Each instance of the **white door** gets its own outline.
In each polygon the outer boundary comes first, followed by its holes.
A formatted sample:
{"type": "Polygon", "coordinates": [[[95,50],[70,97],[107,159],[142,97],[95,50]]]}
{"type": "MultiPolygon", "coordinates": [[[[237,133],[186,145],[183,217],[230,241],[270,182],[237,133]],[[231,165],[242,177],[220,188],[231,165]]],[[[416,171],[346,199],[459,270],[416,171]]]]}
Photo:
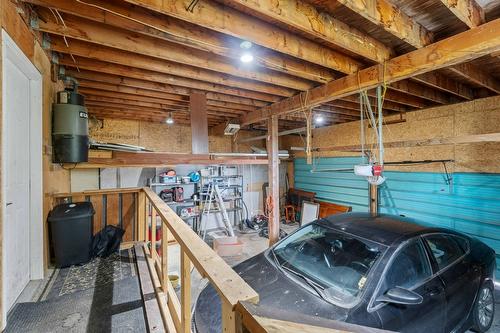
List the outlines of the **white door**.
{"type": "Polygon", "coordinates": [[[2,299],[3,307],[3,326],[5,326],[6,312],[10,310],[18,297],[31,279],[43,277],[39,266],[43,267],[41,240],[43,236],[41,216],[41,140],[41,76],[34,67],[6,33],[2,30],[2,63],[3,67],[2,102],[2,129],[3,167],[2,178],[4,199],[2,245],[2,258],[3,292],[2,299]],[[37,255],[33,256],[36,251],[37,255]]]}
{"type": "Polygon", "coordinates": [[[30,248],[29,225],[29,182],[30,178],[29,167],[30,160],[29,131],[29,117],[30,105],[28,95],[30,88],[29,78],[22,72],[7,58],[4,64],[6,96],[4,113],[5,112],[4,137],[6,150],[4,152],[6,161],[5,178],[5,197],[4,244],[5,257],[4,265],[6,292],[6,306],[9,310],[30,279],[30,248]]]}

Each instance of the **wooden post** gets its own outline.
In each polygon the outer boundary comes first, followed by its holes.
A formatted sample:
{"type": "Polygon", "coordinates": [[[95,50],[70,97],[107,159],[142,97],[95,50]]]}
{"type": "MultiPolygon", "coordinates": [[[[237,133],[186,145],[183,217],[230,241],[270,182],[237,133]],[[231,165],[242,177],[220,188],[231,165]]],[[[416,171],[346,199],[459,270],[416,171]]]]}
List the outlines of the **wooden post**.
{"type": "Polygon", "coordinates": [[[271,206],[269,212],[269,246],[271,246],[279,240],[279,224],[280,218],[279,195],[279,177],[278,136],[278,117],[273,116],[268,121],[267,151],[268,155],[268,176],[269,190],[267,203],[271,206]]]}
{"type": "Polygon", "coordinates": [[[155,207],[153,206],[151,210],[151,251],[150,253],[153,260],[157,257],[156,244],[156,238],[157,218],[157,213],[155,207]]]}
{"type": "Polygon", "coordinates": [[[287,164],[287,168],[288,184],[289,188],[294,188],[294,176],[295,172],[294,167],[294,161],[289,161],[287,164]]]}
{"type": "Polygon", "coordinates": [[[202,93],[190,93],[190,113],[192,144],[192,154],[203,154],[209,152],[208,139],[208,131],[207,108],[206,95],[202,93]]]}
{"type": "Polygon", "coordinates": [[[370,212],[372,216],[376,216],[378,213],[378,186],[373,184],[369,184],[369,192],[370,208],[370,212]]]}
{"type": "Polygon", "coordinates": [[[236,324],[235,313],[230,303],[221,299],[222,315],[222,332],[225,333],[236,333],[236,324]]]}
{"type": "Polygon", "coordinates": [[[161,283],[162,289],[165,294],[167,294],[168,290],[168,285],[169,281],[168,274],[168,234],[169,236],[168,228],[166,224],[166,221],[162,221],[162,225],[161,229],[162,231],[161,244],[162,248],[161,246],[162,251],[161,252],[162,256],[161,265],[162,269],[161,270],[162,274],[161,283]]]}
{"type": "Polygon", "coordinates": [[[181,333],[191,333],[191,265],[190,260],[185,250],[181,248],[181,312],[181,333]]]}
{"type": "Polygon", "coordinates": [[[138,194],[137,199],[137,217],[136,219],[137,223],[137,227],[136,231],[137,235],[137,240],[141,241],[145,241],[147,236],[148,235],[143,233],[146,229],[145,225],[147,224],[146,213],[146,197],[145,192],[141,190],[138,194]]]}

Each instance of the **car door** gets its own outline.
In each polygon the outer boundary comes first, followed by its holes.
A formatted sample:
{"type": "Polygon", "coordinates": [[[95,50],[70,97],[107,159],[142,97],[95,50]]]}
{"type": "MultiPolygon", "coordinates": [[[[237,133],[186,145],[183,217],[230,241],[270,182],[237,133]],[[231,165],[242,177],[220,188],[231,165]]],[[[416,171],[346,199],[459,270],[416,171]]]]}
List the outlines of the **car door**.
{"type": "Polygon", "coordinates": [[[391,258],[375,293],[374,302],[371,309],[377,311],[384,329],[401,332],[415,333],[420,332],[429,332],[438,333],[444,331],[445,312],[444,308],[445,300],[444,286],[440,278],[432,274],[432,269],[427,252],[421,240],[417,238],[402,245],[391,258]],[[421,304],[408,305],[385,302],[377,302],[377,298],[384,295],[389,290],[396,287],[403,288],[414,292],[422,296],[421,304]]]}
{"type": "Polygon", "coordinates": [[[443,281],[446,292],[446,324],[445,331],[450,332],[461,326],[465,321],[473,304],[476,292],[479,286],[479,275],[474,270],[478,268],[468,261],[466,255],[469,251],[469,247],[468,242],[464,239],[455,239],[460,236],[445,234],[433,234],[424,236],[424,240],[435,262],[435,270],[443,281]]]}

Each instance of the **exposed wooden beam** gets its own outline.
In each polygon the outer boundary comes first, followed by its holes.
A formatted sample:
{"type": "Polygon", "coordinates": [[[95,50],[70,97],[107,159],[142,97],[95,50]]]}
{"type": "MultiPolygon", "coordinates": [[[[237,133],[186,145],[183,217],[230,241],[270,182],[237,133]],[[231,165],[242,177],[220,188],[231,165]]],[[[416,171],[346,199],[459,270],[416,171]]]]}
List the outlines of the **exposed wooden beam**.
{"type": "MultiPolygon", "coordinates": [[[[302,133],[306,131],[306,127],[299,127],[301,128],[297,128],[280,132],[278,132],[278,136],[290,135],[293,134],[302,133]]],[[[260,136],[250,137],[237,140],[239,144],[240,143],[244,143],[249,142],[262,140],[266,140],[267,136],[268,135],[262,135],[260,136]]]]}
{"type": "Polygon", "coordinates": [[[308,81],[278,72],[271,73],[254,69],[250,69],[212,54],[147,36],[112,27],[101,23],[95,22],[66,14],[64,18],[65,25],[50,21],[44,22],[40,20],[38,30],[57,35],[64,36],[97,44],[137,53],[148,56],[204,69],[209,68],[214,71],[246,79],[254,80],[290,89],[303,90],[310,88],[312,84],[308,81]]]}
{"type": "Polygon", "coordinates": [[[269,204],[268,208],[271,210],[268,213],[269,217],[268,222],[268,230],[269,246],[271,246],[279,240],[280,222],[280,205],[279,184],[279,159],[278,155],[279,151],[278,136],[278,116],[272,116],[268,122],[268,134],[266,142],[267,146],[268,162],[268,177],[269,191],[267,194],[267,201],[269,204]]]}
{"type": "Polygon", "coordinates": [[[433,39],[432,33],[423,27],[387,0],[366,0],[362,1],[356,0],[338,0],[334,1],[328,0],[320,0],[320,4],[328,10],[329,5],[336,2],[341,4],[355,12],[372,23],[380,27],[389,32],[393,35],[413,46],[420,48],[430,44],[433,39]]]}
{"type": "Polygon", "coordinates": [[[83,69],[90,71],[103,73],[147,81],[162,83],[170,86],[170,92],[179,91],[185,91],[192,89],[215,93],[256,99],[257,98],[267,98],[259,93],[252,92],[211,83],[184,78],[175,77],[165,74],[123,65],[121,65],[79,57],[75,57],[76,63],[70,58],[59,59],[59,64],[69,67],[83,69]]]}
{"type": "MultiPolygon", "coordinates": [[[[102,103],[111,103],[123,105],[130,105],[149,108],[161,109],[165,109],[170,108],[174,110],[188,110],[188,104],[171,104],[169,103],[165,104],[164,100],[146,101],[141,100],[141,96],[138,96],[134,99],[128,99],[95,95],[91,94],[87,94],[85,90],[79,90],[85,97],[85,101],[89,101],[95,103],[101,102],[102,103]]],[[[208,110],[215,110],[219,112],[231,114],[243,114],[249,111],[247,110],[241,110],[237,108],[233,108],[226,106],[221,106],[216,104],[212,106],[213,101],[207,101],[208,110]]]]}
{"type": "Polygon", "coordinates": [[[311,36],[311,37],[335,48],[340,48],[354,56],[361,56],[375,62],[382,62],[391,57],[392,51],[379,41],[325,13],[321,13],[313,6],[300,0],[291,0],[280,2],[278,6],[274,1],[266,0],[255,1],[235,0],[220,0],[218,1],[265,20],[282,24],[289,28],[311,36]]]}
{"type": "Polygon", "coordinates": [[[383,65],[377,65],[361,70],[358,74],[349,75],[308,91],[249,114],[242,119],[243,124],[249,124],[266,119],[273,115],[285,114],[317,105],[352,94],[365,89],[372,89],[384,82],[391,83],[441,68],[472,60],[482,55],[500,50],[500,19],[496,19],[481,26],[459,34],[390,60],[383,65]]]}
{"type": "Polygon", "coordinates": [[[458,19],[464,23],[470,28],[474,28],[484,23],[485,19],[485,15],[483,9],[479,6],[475,0],[440,0],[458,19]]]}
{"type": "Polygon", "coordinates": [[[417,83],[410,80],[403,80],[401,81],[395,82],[390,85],[392,89],[415,96],[440,104],[447,104],[451,101],[448,95],[434,89],[428,88],[427,86],[423,86],[417,83]]]}
{"type": "MultiPolygon", "coordinates": [[[[80,69],[80,71],[75,70],[71,69],[66,69],[66,73],[78,79],[88,83],[91,81],[98,83],[108,83],[114,85],[119,85],[123,87],[129,87],[143,89],[147,91],[151,90],[153,92],[161,92],[161,95],[158,94],[151,97],[162,96],[158,98],[176,101],[182,99],[188,101],[187,97],[191,92],[197,90],[182,87],[172,86],[168,84],[136,79],[122,76],[91,71],[80,69]]],[[[247,98],[208,92],[206,97],[210,100],[217,101],[223,103],[230,103],[260,107],[268,105],[268,103],[247,98]]]]}
{"type": "Polygon", "coordinates": [[[274,102],[280,99],[278,96],[291,96],[293,91],[270,85],[249,81],[245,81],[226,75],[215,73],[211,71],[166,61],[130,52],[102,46],[86,42],[69,39],[69,49],[65,44],[61,37],[52,38],[50,48],[55,51],[65,54],[71,54],[76,57],[81,57],[83,63],[84,58],[96,60],[95,64],[99,64],[99,62],[108,63],[127,66],[164,74],[169,78],[171,84],[199,89],[231,95],[244,97],[269,102],[274,102]],[[212,84],[207,86],[206,82],[212,84]]]}
{"type": "Polygon", "coordinates": [[[453,66],[448,69],[460,75],[469,80],[473,81],[474,83],[490,90],[497,94],[500,94],[500,81],[495,78],[491,75],[482,69],[470,63],[465,63],[453,66]]]}
{"type": "Polygon", "coordinates": [[[197,154],[203,154],[209,152],[208,140],[208,128],[207,115],[206,96],[201,93],[192,93],[190,96],[190,103],[189,107],[190,113],[192,145],[192,153],[197,154]]]}
{"type": "Polygon", "coordinates": [[[274,25],[252,17],[246,14],[226,6],[210,1],[204,1],[197,4],[191,12],[186,9],[191,0],[150,0],[146,2],[142,0],[124,0],[129,3],[148,8],[154,11],[189,22],[206,28],[249,41],[262,46],[294,57],[344,73],[354,73],[361,67],[361,63],[341,53],[325,47],[284,29],[279,28],[274,25]]]}
{"type": "MultiPolygon", "coordinates": [[[[414,19],[408,16],[400,9],[391,2],[387,0],[367,0],[363,1],[349,0],[337,0],[337,2],[366,19],[372,23],[380,27],[397,38],[418,49],[432,43],[434,38],[432,33],[414,19]]],[[[426,76],[421,76],[416,80],[427,85],[469,100],[473,98],[472,89],[445,76],[439,73],[432,73],[432,77],[426,76]]],[[[334,1],[322,0],[314,0],[327,10],[334,1]]]]}
{"type": "Polygon", "coordinates": [[[469,87],[454,80],[446,76],[440,74],[436,72],[430,72],[428,73],[422,74],[412,77],[411,79],[434,88],[442,90],[459,97],[468,100],[474,99],[473,90],[469,87]]]}
{"type": "MultiPolygon", "coordinates": [[[[124,2],[87,0],[83,1],[69,0],[26,0],[30,3],[57,9],[62,12],[136,32],[174,42],[201,50],[238,60],[241,55],[241,50],[239,46],[241,40],[170,17],[163,15],[159,15],[141,7],[128,4],[124,2]]],[[[273,52],[268,52],[256,46],[252,51],[256,54],[255,63],[259,66],[322,83],[327,82],[335,78],[334,73],[323,67],[288,57],[283,57],[273,52]]]]}

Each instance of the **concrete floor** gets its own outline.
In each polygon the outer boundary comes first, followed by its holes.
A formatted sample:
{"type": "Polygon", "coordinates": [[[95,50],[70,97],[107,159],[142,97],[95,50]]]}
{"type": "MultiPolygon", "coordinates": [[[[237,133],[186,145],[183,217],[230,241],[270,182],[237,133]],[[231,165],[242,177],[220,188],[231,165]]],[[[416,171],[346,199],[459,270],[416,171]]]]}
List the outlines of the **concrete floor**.
{"type": "MultiPolygon", "coordinates": [[[[226,262],[231,266],[237,265],[239,263],[260,253],[268,248],[268,239],[260,237],[257,233],[245,233],[245,234],[235,231],[240,240],[244,245],[242,255],[233,257],[223,257],[226,262]]],[[[198,296],[208,282],[206,279],[202,279],[199,273],[195,270],[193,270],[191,284],[192,288],[191,293],[193,306],[198,296]]],[[[169,247],[169,274],[179,274],[179,246],[174,245],[169,247]]],[[[496,308],[494,322],[488,333],[500,333],[500,290],[496,289],[496,308]]],[[[288,233],[293,231],[298,227],[298,223],[293,225],[282,225],[281,228],[288,233]]]]}

